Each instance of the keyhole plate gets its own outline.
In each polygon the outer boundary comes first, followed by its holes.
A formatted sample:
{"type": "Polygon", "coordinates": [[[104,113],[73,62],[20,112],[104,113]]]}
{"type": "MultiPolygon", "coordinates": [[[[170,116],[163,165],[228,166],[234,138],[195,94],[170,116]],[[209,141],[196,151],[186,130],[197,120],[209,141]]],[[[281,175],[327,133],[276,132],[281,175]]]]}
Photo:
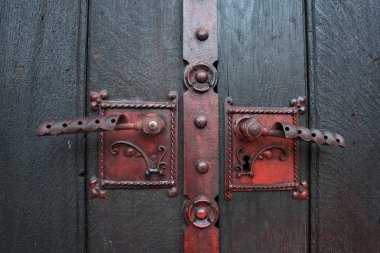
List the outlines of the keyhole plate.
{"type": "Polygon", "coordinates": [[[237,120],[247,115],[256,117],[264,126],[270,127],[277,122],[285,122],[289,124],[298,125],[299,117],[299,110],[295,107],[273,108],[242,107],[234,106],[230,103],[231,99],[227,99],[225,105],[226,114],[225,125],[226,160],[225,177],[225,198],[231,201],[233,192],[276,190],[297,190],[300,188],[299,183],[299,147],[298,141],[275,137],[260,137],[250,142],[245,142],[238,139],[233,132],[233,128],[237,120]]]}

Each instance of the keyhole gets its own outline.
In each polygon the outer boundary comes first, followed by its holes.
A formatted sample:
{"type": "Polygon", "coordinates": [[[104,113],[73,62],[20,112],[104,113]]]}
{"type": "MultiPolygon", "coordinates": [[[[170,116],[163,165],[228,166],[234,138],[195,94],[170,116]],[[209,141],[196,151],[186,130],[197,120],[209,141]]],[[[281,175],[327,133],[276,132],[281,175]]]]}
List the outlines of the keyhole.
{"type": "Polygon", "coordinates": [[[251,171],[250,164],[250,157],[247,155],[246,154],[243,158],[244,162],[243,167],[243,171],[245,172],[249,172],[251,171]]]}

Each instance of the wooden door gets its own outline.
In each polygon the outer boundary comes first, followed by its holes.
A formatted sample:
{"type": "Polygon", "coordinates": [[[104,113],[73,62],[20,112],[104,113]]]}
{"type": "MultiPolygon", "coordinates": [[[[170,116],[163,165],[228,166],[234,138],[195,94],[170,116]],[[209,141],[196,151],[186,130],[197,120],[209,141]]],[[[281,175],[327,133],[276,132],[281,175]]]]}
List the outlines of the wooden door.
{"type": "MultiPolygon", "coordinates": [[[[182,55],[182,1],[111,1],[91,1],[89,9],[88,68],[88,91],[92,90],[96,91],[107,90],[111,99],[120,99],[150,101],[165,101],[170,90],[181,90],[183,68],[182,55]]],[[[107,190],[107,198],[103,199],[87,197],[87,246],[89,252],[179,252],[183,247],[182,235],[184,223],[183,216],[183,208],[184,196],[180,194],[174,198],[168,198],[166,190],[136,189],[107,190]]],[[[89,137],[87,158],[89,175],[97,175],[97,168],[98,156],[97,151],[97,135],[89,137]]],[[[179,192],[183,192],[183,180],[179,180],[179,192]]],[[[183,175],[181,169],[179,179],[183,175]]]]}
{"type": "MultiPolygon", "coordinates": [[[[163,101],[171,89],[183,94],[182,25],[182,1],[172,0],[149,1],[109,0],[83,0],[72,3],[61,1],[6,1],[0,4],[1,85],[2,107],[0,158],[2,217],[0,248],[6,252],[183,252],[183,231],[186,226],[183,210],[186,199],[183,194],[183,108],[179,112],[179,164],[178,197],[168,198],[165,190],[129,189],[110,190],[106,199],[91,198],[89,180],[97,173],[98,153],[96,134],[40,138],[34,136],[35,127],[45,119],[90,114],[88,95],[93,91],[107,90],[112,98],[139,101],[163,101]]],[[[380,205],[378,132],[380,95],[380,29],[376,21],[380,19],[380,5],[378,1],[349,1],[256,0],[252,1],[218,0],[218,68],[219,122],[222,127],[224,122],[223,99],[231,95],[238,106],[288,106],[289,99],[307,94],[309,106],[301,124],[316,128],[337,131],[347,139],[348,147],[344,150],[301,143],[301,178],[310,182],[310,200],[292,200],[288,191],[234,193],[234,200],[224,200],[224,130],[220,128],[220,161],[219,208],[220,252],[380,252],[380,205]]]]}

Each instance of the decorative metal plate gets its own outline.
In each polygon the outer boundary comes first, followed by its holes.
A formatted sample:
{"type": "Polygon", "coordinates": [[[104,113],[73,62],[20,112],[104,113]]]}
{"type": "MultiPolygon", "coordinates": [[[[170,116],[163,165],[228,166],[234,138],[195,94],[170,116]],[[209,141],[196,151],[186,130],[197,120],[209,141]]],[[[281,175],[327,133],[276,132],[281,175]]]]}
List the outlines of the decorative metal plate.
{"type": "Polygon", "coordinates": [[[94,197],[105,197],[106,193],[104,188],[169,188],[168,195],[172,197],[176,195],[177,191],[177,108],[177,96],[175,92],[171,92],[169,95],[170,102],[151,103],[137,102],[113,101],[106,101],[93,94],[91,98],[95,103],[92,103],[91,109],[99,110],[101,116],[114,115],[122,114],[130,122],[139,122],[148,115],[157,115],[164,121],[164,128],[158,135],[148,135],[142,131],[126,130],[103,132],[99,132],[99,158],[98,177],[91,178],[91,195],[94,197]]]}
{"type": "Polygon", "coordinates": [[[225,192],[225,198],[231,201],[233,192],[252,191],[279,190],[297,190],[292,196],[299,199],[308,197],[307,184],[306,182],[299,184],[299,146],[298,141],[276,137],[260,137],[252,142],[245,142],[236,138],[233,129],[239,119],[245,116],[253,116],[259,120],[263,125],[269,128],[277,122],[282,122],[298,126],[299,111],[296,107],[288,108],[240,107],[236,106],[232,106],[232,101],[229,97],[225,102],[226,117],[225,136],[226,146],[225,192]]]}

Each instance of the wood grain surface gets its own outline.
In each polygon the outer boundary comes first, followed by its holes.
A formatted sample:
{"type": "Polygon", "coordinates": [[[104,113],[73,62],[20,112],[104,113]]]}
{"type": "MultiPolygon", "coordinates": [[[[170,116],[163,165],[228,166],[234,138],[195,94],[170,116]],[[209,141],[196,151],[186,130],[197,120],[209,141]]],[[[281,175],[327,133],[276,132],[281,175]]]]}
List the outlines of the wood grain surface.
{"type": "Polygon", "coordinates": [[[0,105],[2,118],[0,122],[0,143],[1,203],[0,252],[82,252],[84,248],[84,154],[85,148],[83,135],[46,138],[39,138],[34,135],[37,124],[47,119],[84,114],[84,103],[85,79],[84,75],[86,35],[86,1],[78,1],[74,4],[68,1],[19,1],[7,0],[0,3],[0,74],[1,96],[0,105]]]}
{"type": "Polygon", "coordinates": [[[380,252],[380,153],[379,149],[380,97],[380,1],[325,1],[319,0],[308,4],[308,17],[310,97],[312,110],[310,114],[312,126],[321,129],[328,129],[341,133],[347,140],[347,149],[314,148],[312,154],[312,183],[313,187],[312,198],[312,252],[380,252]]]}
{"type": "MultiPolygon", "coordinates": [[[[182,2],[174,0],[154,1],[95,0],[90,3],[89,50],[89,90],[107,90],[111,99],[119,99],[149,101],[166,101],[168,92],[172,90],[182,90],[183,83],[182,38],[182,2]]],[[[129,189],[107,190],[109,196],[105,199],[88,198],[88,252],[183,252],[183,229],[185,225],[183,213],[183,176],[181,168],[179,176],[179,196],[172,198],[167,197],[167,189],[129,189]]],[[[97,174],[97,135],[90,135],[88,141],[88,163],[89,177],[97,174]]],[[[181,154],[179,161],[184,160],[181,154]]]]}
{"type": "MultiPolygon", "coordinates": [[[[109,190],[107,199],[89,198],[86,182],[97,173],[97,134],[38,138],[34,135],[36,126],[44,120],[94,113],[87,108],[87,97],[90,91],[108,90],[111,99],[123,99],[139,101],[165,101],[169,90],[183,91],[182,29],[182,1],[173,0],[147,1],[111,0],[49,1],[4,0],[0,4],[0,84],[1,90],[0,153],[1,199],[0,252],[182,252],[185,223],[183,216],[183,142],[179,142],[179,197],[167,198],[166,189],[146,190],[109,190]]],[[[301,124],[321,129],[340,132],[346,139],[349,146],[344,150],[301,144],[301,179],[311,179],[311,202],[292,200],[290,192],[256,192],[234,193],[234,199],[228,202],[223,199],[223,177],[220,177],[220,221],[216,224],[221,230],[221,252],[380,252],[380,155],[379,151],[380,85],[380,2],[376,0],[361,1],[289,0],[218,0],[218,25],[220,126],[224,126],[223,101],[228,95],[234,99],[235,105],[248,106],[287,106],[291,98],[301,95],[309,95],[310,109],[301,124]]],[[[224,175],[224,129],[220,128],[220,175],[224,175]]],[[[180,141],[184,132],[180,123],[180,141]]],[[[179,123],[184,118],[181,109],[179,123]]]]}
{"type": "MultiPolygon", "coordinates": [[[[225,96],[232,96],[235,105],[248,106],[288,106],[290,99],[306,93],[303,5],[302,1],[286,1],[282,0],[272,1],[261,0],[245,1],[221,0],[219,4],[219,57],[218,70],[220,79],[219,84],[219,92],[221,104],[225,96]]],[[[222,188],[219,199],[221,206],[221,214],[219,223],[221,231],[221,244],[222,252],[306,252],[308,247],[308,201],[298,201],[291,198],[291,192],[256,192],[234,193],[234,199],[228,202],[224,201],[222,188]]],[[[305,157],[308,150],[302,145],[301,178],[305,179],[305,157]]],[[[225,157],[223,153],[219,157],[225,157]]]]}

